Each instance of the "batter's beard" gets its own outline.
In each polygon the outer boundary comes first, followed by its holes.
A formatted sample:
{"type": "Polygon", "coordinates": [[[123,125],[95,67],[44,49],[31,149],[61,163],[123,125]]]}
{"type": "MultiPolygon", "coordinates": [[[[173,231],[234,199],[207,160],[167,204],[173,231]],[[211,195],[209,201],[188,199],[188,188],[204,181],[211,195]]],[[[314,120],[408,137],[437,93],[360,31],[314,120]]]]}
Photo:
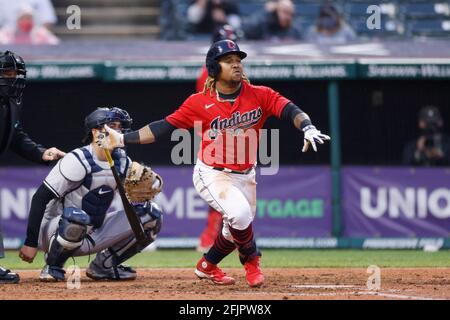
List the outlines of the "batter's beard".
{"type": "Polygon", "coordinates": [[[242,80],[242,79],[238,81],[232,80],[230,81],[230,85],[234,87],[237,87],[241,84],[242,80]]]}
{"type": "Polygon", "coordinates": [[[242,77],[238,80],[232,80],[234,79],[229,80],[227,84],[229,86],[227,87],[233,88],[237,88],[241,85],[242,81],[242,77]]]}

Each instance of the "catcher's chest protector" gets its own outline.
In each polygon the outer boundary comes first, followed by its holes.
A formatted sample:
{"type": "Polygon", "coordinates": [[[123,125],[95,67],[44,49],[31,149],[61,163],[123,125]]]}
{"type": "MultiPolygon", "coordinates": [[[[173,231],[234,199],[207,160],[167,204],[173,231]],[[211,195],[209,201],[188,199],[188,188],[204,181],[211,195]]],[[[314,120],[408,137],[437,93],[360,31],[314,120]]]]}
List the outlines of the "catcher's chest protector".
{"type": "MultiPolygon", "coordinates": [[[[99,228],[103,223],[106,213],[110,206],[114,198],[115,191],[117,187],[115,180],[109,166],[98,161],[94,160],[92,153],[86,148],[81,148],[73,151],[86,170],[86,175],[78,188],[68,193],[64,198],[64,207],[70,206],[80,208],[88,214],[91,218],[92,223],[95,228],[99,228]]],[[[112,156],[120,176],[124,177],[130,162],[124,151],[118,149],[112,156]]]]}

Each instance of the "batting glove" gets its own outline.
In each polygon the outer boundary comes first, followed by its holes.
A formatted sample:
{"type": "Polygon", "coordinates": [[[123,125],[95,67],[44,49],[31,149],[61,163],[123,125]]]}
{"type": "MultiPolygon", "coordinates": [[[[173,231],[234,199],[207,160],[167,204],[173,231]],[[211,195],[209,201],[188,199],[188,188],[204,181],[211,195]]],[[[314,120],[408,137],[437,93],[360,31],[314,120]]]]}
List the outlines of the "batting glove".
{"type": "Polygon", "coordinates": [[[115,148],[117,148],[124,147],[123,136],[124,135],[110,128],[105,124],[104,127],[106,131],[107,132],[101,133],[99,134],[96,141],[97,145],[102,148],[111,150],[115,148]]]}
{"type": "Polygon", "coordinates": [[[306,152],[310,146],[308,145],[312,145],[314,151],[317,152],[316,142],[322,144],[327,140],[331,140],[330,136],[323,134],[312,125],[309,125],[304,128],[303,127],[304,137],[304,144],[302,150],[302,152],[306,152]]]}

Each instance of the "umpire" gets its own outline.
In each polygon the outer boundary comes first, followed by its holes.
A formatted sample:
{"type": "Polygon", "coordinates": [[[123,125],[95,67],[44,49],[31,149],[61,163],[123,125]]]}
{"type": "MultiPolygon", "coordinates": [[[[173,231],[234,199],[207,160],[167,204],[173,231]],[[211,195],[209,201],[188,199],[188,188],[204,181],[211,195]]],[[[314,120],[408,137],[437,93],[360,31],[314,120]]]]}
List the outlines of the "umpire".
{"type": "MultiPolygon", "coordinates": [[[[0,52],[0,157],[9,148],[14,152],[26,159],[37,163],[44,164],[50,161],[59,159],[66,154],[56,148],[47,149],[31,140],[20,124],[19,117],[22,106],[22,95],[26,82],[26,71],[25,64],[22,58],[9,51],[4,52],[0,52]]],[[[7,283],[18,283],[20,279],[18,274],[14,273],[0,266],[0,284],[7,283]]],[[[4,258],[3,239],[0,227],[0,258],[4,258]]]]}

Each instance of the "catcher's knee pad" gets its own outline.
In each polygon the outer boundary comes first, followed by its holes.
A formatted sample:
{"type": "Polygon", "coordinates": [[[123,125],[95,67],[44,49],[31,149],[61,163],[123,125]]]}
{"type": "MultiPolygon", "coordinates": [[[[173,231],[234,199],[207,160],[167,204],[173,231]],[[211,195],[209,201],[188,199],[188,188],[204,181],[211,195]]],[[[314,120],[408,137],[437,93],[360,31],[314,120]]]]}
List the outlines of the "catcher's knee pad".
{"type": "Polygon", "coordinates": [[[49,251],[47,255],[46,261],[48,265],[62,267],[67,259],[81,246],[84,238],[86,237],[88,225],[90,224],[90,217],[85,212],[77,208],[69,207],[64,209],[63,215],[61,217],[57,231],[50,242],[49,251]]]}

